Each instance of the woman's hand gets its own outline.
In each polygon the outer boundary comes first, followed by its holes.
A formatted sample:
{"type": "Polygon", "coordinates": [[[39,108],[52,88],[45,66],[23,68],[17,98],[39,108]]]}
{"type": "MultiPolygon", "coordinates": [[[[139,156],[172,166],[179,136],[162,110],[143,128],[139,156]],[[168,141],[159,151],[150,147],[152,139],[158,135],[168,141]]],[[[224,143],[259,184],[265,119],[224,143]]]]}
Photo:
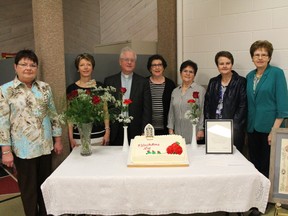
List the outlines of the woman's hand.
{"type": "Polygon", "coordinates": [[[75,139],[71,138],[70,140],[69,138],[70,145],[72,149],[75,147],[80,146],[76,143],[75,139]]]}
{"type": "Polygon", "coordinates": [[[63,150],[63,146],[61,141],[61,137],[55,137],[54,150],[55,153],[57,154],[61,154],[63,150]]]}
{"type": "Polygon", "coordinates": [[[196,136],[197,140],[202,140],[204,137],[204,131],[202,130],[200,130],[198,131],[196,136]]]}
{"type": "Polygon", "coordinates": [[[272,137],[272,132],[270,132],[268,136],[268,144],[271,145],[272,137]]]}
{"type": "Polygon", "coordinates": [[[105,145],[109,145],[110,139],[110,129],[106,129],[106,131],[103,138],[102,145],[107,146],[105,145]]]}
{"type": "Polygon", "coordinates": [[[13,167],[14,163],[14,158],[12,152],[10,151],[9,153],[5,154],[2,153],[2,163],[8,167],[13,167]]]}

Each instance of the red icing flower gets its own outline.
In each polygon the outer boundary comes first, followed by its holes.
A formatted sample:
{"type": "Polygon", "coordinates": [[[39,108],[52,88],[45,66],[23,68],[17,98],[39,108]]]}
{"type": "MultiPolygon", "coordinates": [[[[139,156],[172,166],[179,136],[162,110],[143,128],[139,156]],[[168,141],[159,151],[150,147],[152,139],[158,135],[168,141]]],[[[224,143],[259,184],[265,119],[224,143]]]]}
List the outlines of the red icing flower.
{"type": "Polygon", "coordinates": [[[98,104],[101,100],[99,96],[93,96],[92,99],[92,103],[94,104],[98,104]]]}
{"type": "Polygon", "coordinates": [[[67,95],[67,99],[70,100],[71,100],[76,97],[78,96],[78,91],[77,90],[73,90],[70,94],[67,95]]]}
{"type": "Polygon", "coordinates": [[[169,154],[176,154],[181,155],[183,151],[182,147],[181,147],[179,142],[176,142],[167,147],[166,152],[169,154]]]}
{"type": "Polygon", "coordinates": [[[186,102],[190,103],[194,103],[197,102],[193,99],[190,99],[186,102]]]}
{"type": "Polygon", "coordinates": [[[193,91],[193,98],[198,99],[199,97],[199,92],[195,91],[194,93],[193,91]]]}
{"type": "Polygon", "coordinates": [[[128,105],[132,103],[132,100],[130,99],[124,99],[123,104],[128,105]]]}
{"type": "Polygon", "coordinates": [[[127,90],[125,87],[121,87],[121,89],[120,90],[122,94],[125,94],[127,90]]]}

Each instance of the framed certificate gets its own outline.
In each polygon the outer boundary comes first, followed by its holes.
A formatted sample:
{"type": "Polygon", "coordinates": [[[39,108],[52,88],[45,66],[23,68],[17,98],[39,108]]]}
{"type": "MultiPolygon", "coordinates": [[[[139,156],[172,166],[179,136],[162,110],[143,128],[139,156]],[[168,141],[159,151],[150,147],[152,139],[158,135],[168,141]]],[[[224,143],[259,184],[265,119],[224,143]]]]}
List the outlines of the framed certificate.
{"type": "Polygon", "coordinates": [[[231,119],[206,119],[205,122],[206,144],[206,153],[209,154],[232,154],[233,152],[233,120],[231,119]]]}
{"type": "Polygon", "coordinates": [[[282,204],[288,204],[288,128],[278,128],[272,130],[271,152],[270,157],[270,165],[269,178],[271,182],[269,197],[269,201],[274,203],[278,202],[282,204]]]}

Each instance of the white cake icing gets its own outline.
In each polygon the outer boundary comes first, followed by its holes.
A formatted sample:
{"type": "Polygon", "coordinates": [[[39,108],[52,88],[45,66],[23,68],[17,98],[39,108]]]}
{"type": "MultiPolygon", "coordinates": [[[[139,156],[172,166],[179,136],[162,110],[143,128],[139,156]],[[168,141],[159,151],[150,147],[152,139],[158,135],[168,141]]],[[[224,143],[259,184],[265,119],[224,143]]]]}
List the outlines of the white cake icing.
{"type": "Polygon", "coordinates": [[[130,165],[155,166],[188,166],[189,164],[187,157],[187,153],[185,139],[178,135],[167,135],[163,136],[155,136],[152,138],[147,138],[144,136],[136,136],[132,141],[130,146],[130,150],[129,161],[130,165]]]}

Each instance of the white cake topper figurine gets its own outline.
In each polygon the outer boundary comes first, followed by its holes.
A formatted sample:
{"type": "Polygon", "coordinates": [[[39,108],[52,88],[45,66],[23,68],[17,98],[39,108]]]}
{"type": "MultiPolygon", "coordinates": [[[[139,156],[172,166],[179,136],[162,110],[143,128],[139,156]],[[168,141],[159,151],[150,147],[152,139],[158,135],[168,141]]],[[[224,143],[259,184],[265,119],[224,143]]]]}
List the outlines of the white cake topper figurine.
{"type": "Polygon", "coordinates": [[[144,134],[147,140],[148,139],[153,139],[155,134],[155,132],[154,128],[151,124],[147,124],[144,129],[144,134]]]}

